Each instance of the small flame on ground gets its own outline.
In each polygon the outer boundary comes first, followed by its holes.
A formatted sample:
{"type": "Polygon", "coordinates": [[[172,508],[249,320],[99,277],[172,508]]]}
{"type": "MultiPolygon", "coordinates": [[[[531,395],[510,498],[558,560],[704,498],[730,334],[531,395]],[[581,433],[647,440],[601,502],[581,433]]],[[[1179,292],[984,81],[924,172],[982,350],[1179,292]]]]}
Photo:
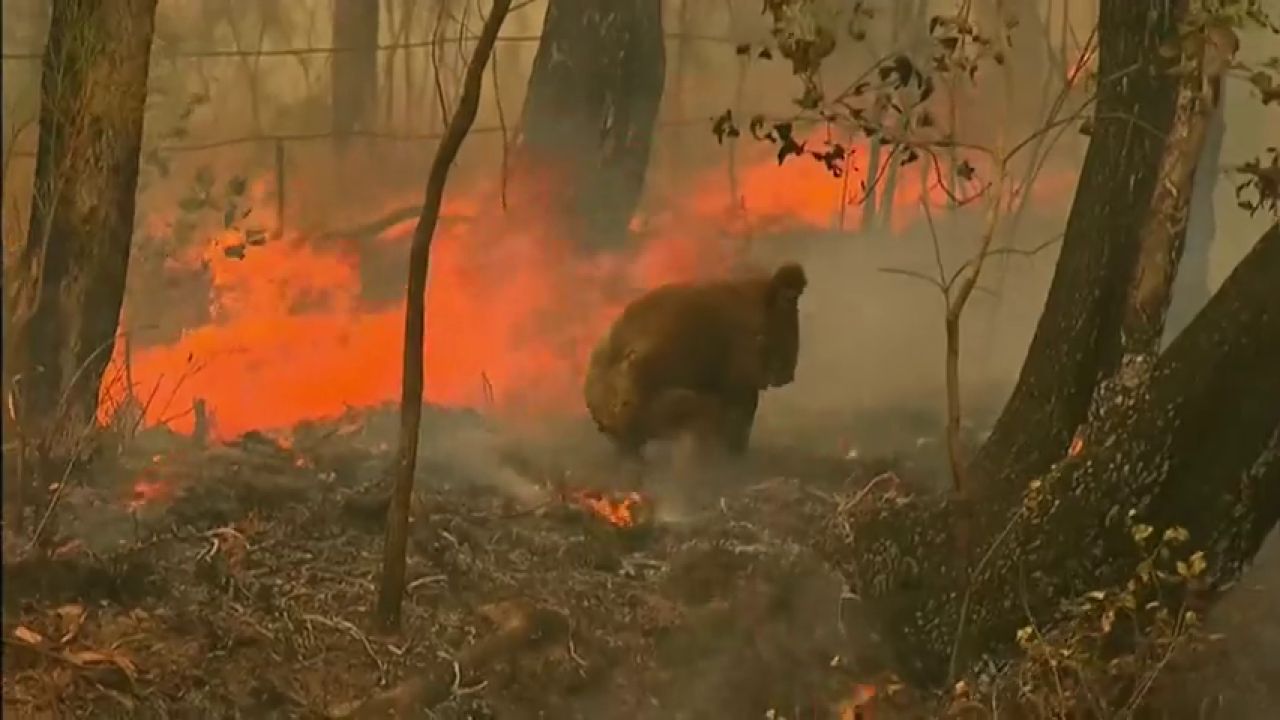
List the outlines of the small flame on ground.
{"type": "Polygon", "coordinates": [[[149,504],[170,498],[173,493],[173,485],[161,476],[158,467],[166,457],[161,454],[155,454],[150,459],[151,465],[143,469],[132,485],[131,496],[127,504],[129,511],[135,511],[149,504]]]}
{"type": "Polygon", "coordinates": [[[877,694],[877,688],[874,684],[856,683],[849,698],[842,702],[839,709],[839,720],[871,720],[873,716],[870,704],[875,698],[877,694]]]}
{"type": "Polygon", "coordinates": [[[172,487],[166,481],[140,478],[133,483],[132,498],[128,504],[129,510],[135,511],[147,505],[170,497],[172,493],[172,487]]]}
{"type": "Polygon", "coordinates": [[[643,502],[642,496],[635,492],[629,492],[615,500],[595,491],[584,491],[577,494],[577,501],[584,507],[616,527],[624,528],[635,527],[637,520],[634,510],[643,502]]]}

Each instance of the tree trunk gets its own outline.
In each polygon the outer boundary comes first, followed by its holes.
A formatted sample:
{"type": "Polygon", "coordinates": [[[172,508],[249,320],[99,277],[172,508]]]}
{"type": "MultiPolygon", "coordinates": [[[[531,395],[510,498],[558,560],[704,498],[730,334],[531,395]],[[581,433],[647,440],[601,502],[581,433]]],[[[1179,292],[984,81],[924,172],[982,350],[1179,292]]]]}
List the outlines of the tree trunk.
{"type": "Polygon", "coordinates": [[[1169,128],[1173,121],[1177,83],[1166,72],[1169,63],[1159,56],[1158,45],[1169,38],[1185,6],[1153,1],[1103,0],[1099,12],[1099,93],[1092,139],[1084,163],[1053,280],[1019,380],[991,435],[976,456],[972,473],[978,493],[1003,495],[1041,473],[1064,455],[1075,432],[1086,419],[1092,395],[1099,380],[1119,365],[1121,353],[1120,329],[1137,252],[1139,231],[1147,219],[1169,128]]]}
{"type": "Polygon", "coordinates": [[[1125,522],[1130,510],[1158,533],[1175,525],[1190,530],[1190,547],[1206,552],[1211,589],[1219,589],[1235,577],[1280,518],[1280,372],[1280,297],[1273,280],[1280,275],[1280,224],[1263,236],[1208,304],[1157,363],[1140,401],[1112,419],[1108,438],[1058,463],[1023,495],[983,508],[976,548],[983,559],[969,576],[952,552],[953,508],[946,500],[885,501],[856,520],[856,544],[836,539],[832,555],[863,601],[863,611],[877,622],[899,668],[918,682],[939,684],[981,655],[1010,649],[1017,629],[1031,622],[1052,623],[1061,602],[1093,590],[1116,587],[1132,577],[1139,558],[1125,522]]]}
{"type": "Polygon", "coordinates": [[[76,452],[64,442],[85,435],[94,419],[100,386],[113,349],[122,303],[129,260],[156,0],[54,0],[42,66],[41,107],[33,202],[28,232],[13,272],[11,334],[6,337],[6,374],[17,374],[18,416],[25,437],[45,443],[44,452],[59,456],[76,452]]]}
{"type": "Polygon", "coordinates": [[[1216,231],[1214,200],[1217,186],[1222,145],[1226,130],[1225,111],[1227,84],[1222,83],[1222,100],[1210,123],[1204,149],[1196,170],[1187,227],[1184,253],[1175,282],[1172,301],[1166,320],[1164,339],[1166,345],[1184,329],[1198,311],[1204,306],[1211,294],[1208,276],[1211,250],[1216,231]]]}
{"type": "Polygon", "coordinates": [[[410,250],[406,302],[400,423],[394,485],[389,510],[375,620],[383,630],[392,631],[399,627],[406,577],[406,558],[410,511],[420,431],[423,394],[426,294],[431,245],[440,214],[448,174],[477,116],[485,69],[494,49],[499,32],[509,12],[511,0],[494,0],[467,65],[459,100],[432,162],[424,193],[424,201],[413,236],[410,250]]]}
{"type": "Polygon", "coordinates": [[[339,142],[356,129],[365,129],[376,108],[378,81],[378,52],[380,3],[376,0],[333,0],[332,33],[332,46],[337,50],[331,59],[331,94],[332,130],[339,142]]]}
{"type": "Polygon", "coordinates": [[[516,169],[526,192],[545,187],[537,201],[550,209],[560,229],[582,249],[614,249],[625,245],[629,225],[641,197],[665,78],[665,51],[660,0],[550,0],[524,103],[516,169]]]}

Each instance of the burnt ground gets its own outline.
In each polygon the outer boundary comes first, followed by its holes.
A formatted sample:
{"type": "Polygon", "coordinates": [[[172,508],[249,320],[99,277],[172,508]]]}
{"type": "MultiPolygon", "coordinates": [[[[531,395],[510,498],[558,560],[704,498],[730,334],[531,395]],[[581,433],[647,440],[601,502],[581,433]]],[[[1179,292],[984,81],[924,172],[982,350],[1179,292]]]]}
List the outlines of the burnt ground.
{"type": "MultiPolygon", "coordinates": [[[[938,466],[929,443],[903,442],[901,452],[872,460],[762,445],[746,463],[695,476],[653,476],[636,505],[619,489],[628,475],[609,462],[566,450],[580,441],[570,436],[560,443],[503,440],[472,416],[433,412],[415,500],[403,628],[395,637],[375,633],[370,619],[381,555],[390,412],[298,429],[290,448],[255,433],[223,446],[195,447],[186,439],[153,432],[137,438],[115,468],[64,488],[41,536],[42,554],[5,539],[4,712],[22,718],[224,718],[390,717],[481,718],[852,718],[865,684],[879,684],[881,709],[899,717],[930,717],[905,691],[884,699],[890,678],[871,638],[846,611],[844,584],[823,562],[824,538],[838,536],[842,516],[868,493],[910,493],[910,475],[931,476],[938,466]],[[609,501],[612,521],[592,507],[592,500],[609,501]]],[[[1275,670],[1246,648],[1232,672],[1256,678],[1275,670]]],[[[1260,600],[1240,602],[1257,643],[1260,600]]],[[[921,429],[908,418],[899,433],[908,438],[921,429]]]]}

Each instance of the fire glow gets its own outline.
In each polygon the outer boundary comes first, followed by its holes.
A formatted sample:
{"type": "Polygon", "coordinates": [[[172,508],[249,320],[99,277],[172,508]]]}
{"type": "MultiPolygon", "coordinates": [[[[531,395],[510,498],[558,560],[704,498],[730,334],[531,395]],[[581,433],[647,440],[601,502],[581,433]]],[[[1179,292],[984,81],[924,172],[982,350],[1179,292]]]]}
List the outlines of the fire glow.
{"type": "Polygon", "coordinates": [[[637,526],[638,522],[637,511],[644,501],[641,495],[635,492],[628,492],[615,499],[595,491],[583,491],[576,494],[578,504],[615,527],[622,528],[632,528],[637,526]]]}
{"type": "MultiPolygon", "coordinates": [[[[661,283],[722,274],[730,270],[739,249],[723,238],[750,228],[830,228],[841,215],[846,229],[859,226],[861,206],[841,203],[841,198],[859,194],[861,167],[844,178],[832,178],[820,164],[799,159],[780,166],[763,146],[756,162],[740,164],[738,184],[746,209],[731,221],[723,168],[693,177],[672,207],[636,222],[638,249],[628,256],[581,259],[540,219],[492,211],[486,188],[456,190],[449,195],[433,245],[427,303],[425,400],[442,406],[475,408],[516,419],[581,414],[580,379],[591,344],[628,297],[661,283]]],[[[225,440],[251,430],[286,432],[301,421],[337,418],[353,408],[374,407],[398,400],[401,379],[403,300],[371,306],[364,301],[360,262],[351,252],[290,233],[239,254],[225,251],[245,243],[241,232],[219,231],[193,256],[173,258],[171,264],[206,268],[212,280],[208,323],[186,328],[172,344],[133,346],[127,363],[132,392],[150,427],[162,424],[187,435],[194,430],[193,403],[203,400],[214,438],[225,440]]],[[[895,193],[895,232],[919,217],[922,184],[904,173],[895,193]]],[[[373,241],[404,254],[413,228],[413,221],[394,226],[373,241]]],[[[119,374],[109,371],[103,383],[103,418],[121,402],[119,374]]],[[[274,182],[269,177],[249,184],[264,207],[274,182]]],[[[125,342],[116,343],[113,368],[124,367],[125,342]]],[[[164,227],[167,218],[148,217],[148,227],[164,227]]],[[[946,198],[937,188],[928,200],[941,206],[946,198]]],[[[1060,183],[1041,183],[1046,193],[1061,192],[1060,183]]]]}

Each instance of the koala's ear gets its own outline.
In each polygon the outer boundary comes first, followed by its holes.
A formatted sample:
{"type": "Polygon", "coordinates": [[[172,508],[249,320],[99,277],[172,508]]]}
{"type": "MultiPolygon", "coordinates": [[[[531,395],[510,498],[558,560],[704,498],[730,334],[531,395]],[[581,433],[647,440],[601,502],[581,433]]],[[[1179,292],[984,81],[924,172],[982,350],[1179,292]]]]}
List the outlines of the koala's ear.
{"type": "Polygon", "coordinates": [[[773,274],[770,281],[770,294],[771,298],[796,300],[801,296],[807,287],[807,276],[802,266],[798,263],[787,263],[780,266],[773,274]]]}

